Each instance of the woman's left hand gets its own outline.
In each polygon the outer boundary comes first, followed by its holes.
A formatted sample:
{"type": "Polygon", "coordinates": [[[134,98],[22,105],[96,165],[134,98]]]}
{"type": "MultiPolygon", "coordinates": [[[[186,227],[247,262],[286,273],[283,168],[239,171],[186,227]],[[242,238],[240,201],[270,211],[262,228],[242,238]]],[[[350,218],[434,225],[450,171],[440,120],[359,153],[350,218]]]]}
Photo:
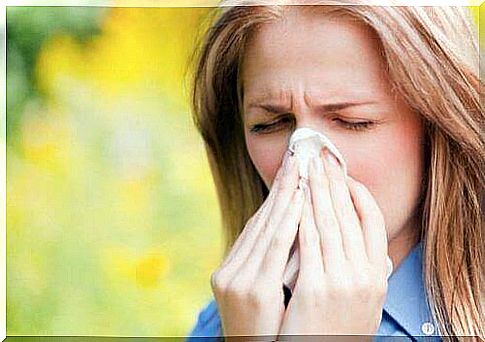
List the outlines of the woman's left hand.
{"type": "Polygon", "coordinates": [[[365,186],[345,175],[335,157],[326,150],[322,150],[319,158],[314,158],[309,169],[309,184],[305,196],[305,202],[299,229],[300,269],[297,281],[280,328],[279,335],[296,334],[338,335],[343,334],[375,335],[379,327],[387,289],[387,237],[383,215],[373,197],[365,186]]]}

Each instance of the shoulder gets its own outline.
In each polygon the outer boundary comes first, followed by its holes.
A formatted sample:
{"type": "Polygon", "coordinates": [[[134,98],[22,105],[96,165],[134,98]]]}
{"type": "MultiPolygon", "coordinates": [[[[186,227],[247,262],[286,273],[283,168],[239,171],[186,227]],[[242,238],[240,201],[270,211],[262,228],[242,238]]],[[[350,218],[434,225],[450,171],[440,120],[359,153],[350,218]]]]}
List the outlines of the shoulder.
{"type": "Polygon", "coordinates": [[[217,337],[221,335],[221,323],[216,301],[212,298],[202,309],[199,313],[195,324],[191,331],[187,341],[196,341],[195,337],[217,337]]]}

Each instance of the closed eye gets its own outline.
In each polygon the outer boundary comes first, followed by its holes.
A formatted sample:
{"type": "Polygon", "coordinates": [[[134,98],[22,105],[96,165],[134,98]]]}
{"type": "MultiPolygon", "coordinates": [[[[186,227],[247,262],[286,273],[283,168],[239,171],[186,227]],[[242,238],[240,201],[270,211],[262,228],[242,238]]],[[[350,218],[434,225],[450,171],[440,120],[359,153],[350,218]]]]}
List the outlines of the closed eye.
{"type": "Polygon", "coordinates": [[[276,130],[281,126],[283,126],[289,123],[293,123],[291,119],[287,117],[278,120],[272,123],[268,124],[259,124],[253,125],[250,129],[251,132],[257,133],[261,133],[263,134],[275,131],[276,130]]]}
{"type": "MultiPolygon", "coordinates": [[[[250,127],[250,131],[257,134],[268,134],[279,130],[284,128],[285,126],[293,123],[292,119],[287,116],[272,123],[266,124],[257,124],[250,127]]],[[[351,121],[343,120],[339,118],[334,118],[332,121],[336,122],[341,127],[347,130],[358,131],[362,131],[371,129],[378,123],[373,121],[351,121]]]]}
{"type": "Polygon", "coordinates": [[[353,122],[340,119],[337,118],[332,120],[335,121],[344,128],[347,129],[357,131],[366,130],[371,128],[377,123],[370,121],[365,121],[353,122]]]}

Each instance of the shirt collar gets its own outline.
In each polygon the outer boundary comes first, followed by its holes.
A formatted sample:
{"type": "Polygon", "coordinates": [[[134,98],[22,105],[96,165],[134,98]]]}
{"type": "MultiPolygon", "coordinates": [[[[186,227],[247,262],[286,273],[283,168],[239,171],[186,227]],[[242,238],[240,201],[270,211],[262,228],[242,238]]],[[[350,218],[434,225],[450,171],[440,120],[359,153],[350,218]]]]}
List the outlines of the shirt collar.
{"type": "Polygon", "coordinates": [[[389,278],[388,283],[388,287],[384,309],[387,313],[393,319],[411,336],[425,335],[425,330],[427,335],[437,335],[437,330],[432,317],[431,312],[428,306],[423,280],[422,269],[422,260],[423,244],[421,240],[411,251],[389,278]],[[432,324],[432,332],[429,331],[430,324],[432,324]]]}

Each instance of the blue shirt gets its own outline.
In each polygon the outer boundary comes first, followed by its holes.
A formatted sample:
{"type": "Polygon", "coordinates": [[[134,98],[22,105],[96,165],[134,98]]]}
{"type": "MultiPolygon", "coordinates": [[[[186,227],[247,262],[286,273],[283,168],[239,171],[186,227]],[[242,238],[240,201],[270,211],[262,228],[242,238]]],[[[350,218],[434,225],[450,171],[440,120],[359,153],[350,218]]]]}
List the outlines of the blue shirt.
{"type": "MultiPolygon", "coordinates": [[[[433,320],[427,303],[422,274],[422,242],[420,241],[411,251],[392,274],[388,281],[388,289],[382,315],[382,319],[374,341],[385,341],[387,336],[401,336],[401,341],[403,336],[409,341],[442,341],[438,334],[436,323],[433,320]]],[[[222,333],[221,322],[216,302],[213,298],[199,313],[197,321],[186,342],[192,342],[197,340],[196,336],[213,337],[207,341],[221,340],[222,333]]]]}

